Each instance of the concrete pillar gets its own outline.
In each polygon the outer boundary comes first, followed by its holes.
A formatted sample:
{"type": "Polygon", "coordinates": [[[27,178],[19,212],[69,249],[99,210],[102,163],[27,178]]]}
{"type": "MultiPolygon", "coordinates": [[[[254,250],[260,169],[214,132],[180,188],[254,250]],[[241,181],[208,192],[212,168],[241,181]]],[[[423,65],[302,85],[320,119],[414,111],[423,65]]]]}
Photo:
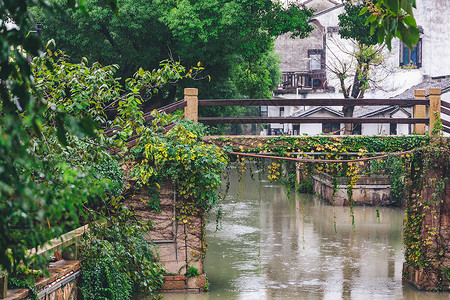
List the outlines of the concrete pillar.
{"type": "MultiPolygon", "coordinates": [[[[416,118],[426,118],[426,106],[424,105],[415,105],[414,108],[413,113],[413,117],[416,118]]],[[[418,134],[425,134],[426,130],[426,124],[420,124],[416,123],[418,124],[414,124],[414,132],[418,134]]],[[[424,90],[415,90],[415,99],[418,100],[425,100],[426,98],[426,91],[424,90]]]]}
{"type": "Polygon", "coordinates": [[[198,89],[194,88],[185,88],[184,91],[184,100],[188,101],[187,102],[187,105],[184,110],[184,115],[185,119],[195,121],[193,122],[198,122],[198,89]]]}
{"type": "Polygon", "coordinates": [[[441,102],[441,89],[439,88],[430,88],[429,91],[430,106],[429,111],[429,117],[430,121],[429,126],[429,132],[430,136],[439,136],[440,132],[432,130],[435,128],[436,123],[440,120],[441,102]]]}

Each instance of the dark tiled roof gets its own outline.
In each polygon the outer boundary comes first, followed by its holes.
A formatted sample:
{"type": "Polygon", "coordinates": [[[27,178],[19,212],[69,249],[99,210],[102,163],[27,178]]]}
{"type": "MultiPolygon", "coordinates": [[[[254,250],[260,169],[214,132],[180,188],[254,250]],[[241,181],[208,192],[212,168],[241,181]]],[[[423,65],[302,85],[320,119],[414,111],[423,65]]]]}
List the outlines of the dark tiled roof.
{"type": "Polygon", "coordinates": [[[443,79],[445,80],[438,81],[432,80],[434,81],[424,81],[414,86],[402,93],[396,96],[392,97],[394,99],[413,99],[414,97],[414,91],[417,90],[425,90],[428,92],[429,87],[430,88],[440,88],[442,93],[446,93],[446,92],[450,91],[450,79],[443,79]]]}

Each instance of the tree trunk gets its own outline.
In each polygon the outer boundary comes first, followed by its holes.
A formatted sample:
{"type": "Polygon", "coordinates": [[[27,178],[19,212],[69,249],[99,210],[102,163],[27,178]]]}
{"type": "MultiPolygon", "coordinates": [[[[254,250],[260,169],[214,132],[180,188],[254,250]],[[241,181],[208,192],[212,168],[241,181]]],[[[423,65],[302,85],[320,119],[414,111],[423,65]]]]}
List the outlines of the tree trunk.
{"type": "MultiPolygon", "coordinates": [[[[343,106],[342,112],[343,110],[344,117],[353,117],[354,106],[343,106]]],[[[345,123],[344,128],[344,133],[345,135],[349,135],[352,134],[353,128],[353,123],[345,123]]]]}

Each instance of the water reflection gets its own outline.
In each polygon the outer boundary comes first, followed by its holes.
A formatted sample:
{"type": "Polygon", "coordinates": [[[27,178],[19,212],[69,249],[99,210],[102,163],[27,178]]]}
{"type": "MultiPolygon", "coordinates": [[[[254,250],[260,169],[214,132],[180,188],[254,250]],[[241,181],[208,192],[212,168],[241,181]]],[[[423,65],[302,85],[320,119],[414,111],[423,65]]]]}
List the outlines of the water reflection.
{"type": "Polygon", "coordinates": [[[324,205],[314,196],[294,193],[288,200],[283,187],[264,180],[253,181],[246,176],[243,185],[232,177],[230,191],[223,208],[224,213],[220,232],[215,230],[216,225],[212,219],[207,228],[208,251],[206,259],[206,269],[211,286],[209,294],[185,295],[165,294],[165,300],[186,299],[190,300],[209,299],[450,299],[449,294],[420,293],[402,284],[401,273],[403,260],[402,245],[402,221],[404,212],[400,209],[379,208],[379,217],[375,208],[354,207],[354,226],[349,208],[324,205]]]}

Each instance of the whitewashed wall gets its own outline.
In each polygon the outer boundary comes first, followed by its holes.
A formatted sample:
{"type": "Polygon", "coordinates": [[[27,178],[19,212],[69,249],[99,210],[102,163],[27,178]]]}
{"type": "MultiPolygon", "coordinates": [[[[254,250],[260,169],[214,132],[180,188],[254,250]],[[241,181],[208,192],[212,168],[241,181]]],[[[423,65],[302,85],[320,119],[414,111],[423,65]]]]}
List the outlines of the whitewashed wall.
{"type": "Polygon", "coordinates": [[[450,54],[449,56],[450,42],[449,34],[450,26],[450,1],[446,0],[417,0],[417,10],[415,10],[415,17],[418,25],[422,26],[424,33],[422,37],[423,45],[422,49],[423,53],[422,58],[423,63],[422,74],[432,77],[436,77],[450,75],[450,54]]]}

